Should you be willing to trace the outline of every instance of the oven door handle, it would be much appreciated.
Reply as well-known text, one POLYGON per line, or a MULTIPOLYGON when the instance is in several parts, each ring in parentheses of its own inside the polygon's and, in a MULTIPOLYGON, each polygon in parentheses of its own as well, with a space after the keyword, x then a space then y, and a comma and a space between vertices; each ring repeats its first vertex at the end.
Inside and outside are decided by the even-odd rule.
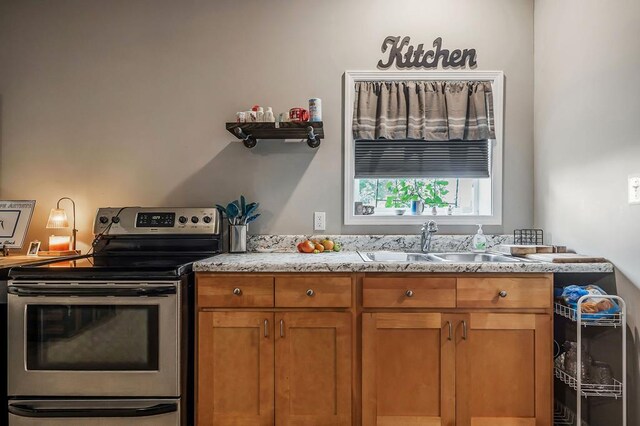
POLYGON ((94 408, 90 409, 82 408, 40 408, 27 404, 9 404, 8 411, 12 414, 23 417, 42 418, 92 418, 101 417, 147 417, 176 412, 178 409, 178 403, 163 403, 150 406, 129 408, 94 408))
POLYGON ((7 293, 21 297, 53 296, 102 297, 165 297, 169 295, 176 294, 177 290, 175 286, 151 287, 126 287, 122 288, 114 287, 104 288, 106 287, 69 287, 69 288, 38 286, 9 286, 7 293))

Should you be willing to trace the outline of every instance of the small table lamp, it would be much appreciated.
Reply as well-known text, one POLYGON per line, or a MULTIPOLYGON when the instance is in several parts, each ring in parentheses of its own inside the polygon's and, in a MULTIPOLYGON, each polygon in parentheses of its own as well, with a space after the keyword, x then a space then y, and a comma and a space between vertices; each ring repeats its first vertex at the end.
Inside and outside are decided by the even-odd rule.
MULTIPOLYGON (((62 197, 57 201, 56 208, 52 209, 51 210, 46 227, 48 229, 57 229, 68 228, 69 226, 67 215, 65 210, 60 208, 60 202, 64 200, 69 200, 72 204, 73 221, 72 238, 72 243, 71 250, 76 251, 77 230, 76 227, 76 208, 75 203, 70 197, 62 197)), ((49 251, 69 251, 69 236, 56 236, 52 235, 49 240, 49 251)))

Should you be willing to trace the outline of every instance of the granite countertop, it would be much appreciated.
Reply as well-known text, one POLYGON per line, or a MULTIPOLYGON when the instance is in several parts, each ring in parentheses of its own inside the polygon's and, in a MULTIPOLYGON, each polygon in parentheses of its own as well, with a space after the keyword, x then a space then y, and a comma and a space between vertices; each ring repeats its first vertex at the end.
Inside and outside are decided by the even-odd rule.
POLYGON ((364 262, 357 252, 353 251, 336 252, 313 254, 291 253, 263 253, 223 254, 196 262, 193 269, 198 272, 339 272, 347 273, 360 272, 419 272, 426 273, 437 272, 460 273, 549 273, 572 272, 613 272, 613 265, 609 263, 535 263, 531 262, 497 263, 486 262, 482 263, 428 262, 364 262))

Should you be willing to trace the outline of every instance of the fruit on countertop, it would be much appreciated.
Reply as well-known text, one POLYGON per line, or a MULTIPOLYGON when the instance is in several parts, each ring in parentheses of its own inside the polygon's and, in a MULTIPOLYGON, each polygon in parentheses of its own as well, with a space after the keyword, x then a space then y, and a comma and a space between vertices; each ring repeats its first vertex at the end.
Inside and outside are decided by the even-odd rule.
POLYGON ((306 253, 313 253, 316 248, 314 243, 308 240, 302 241, 304 242, 299 243, 297 247, 299 252, 306 253))
POLYGON ((341 247, 340 244, 328 239, 319 240, 315 239, 308 239, 297 244, 297 250, 302 253, 314 253, 316 254, 325 252, 340 251, 341 247))
POLYGON ((335 245, 333 241, 326 239, 321 242, 321 243, 325 250, 332 251, 335 245))

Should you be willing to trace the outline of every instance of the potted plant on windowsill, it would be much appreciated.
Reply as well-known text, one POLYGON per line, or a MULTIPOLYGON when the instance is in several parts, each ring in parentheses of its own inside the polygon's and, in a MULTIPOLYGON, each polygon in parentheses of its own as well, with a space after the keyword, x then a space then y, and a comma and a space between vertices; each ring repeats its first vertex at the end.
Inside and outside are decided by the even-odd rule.
POLYGON ((243 253, 247 251, 246 246, 248 224, 256 220, 260 215, 257 211, 259 207, 259 202, 246 203, 245 197, 241 195, 239 200, 235 200, 224 206, 217 204, 216 207, 223 215, 227 217, 229 224, 229 253, 243 253))
POLYGON ((391 193, 387 197, 385 208, 396 208, 396 214, 402 214, 405 212, 398 213, 399 210, 405 209, 410 205, 412 201, 422 201, 424 205, 432 208, 432 214, 437 214, 437 207, 446 207, 450 204, 445 202, 444 197, 450 192, 446 188, 450 182, 436 179, 430 181, 409 179, 398 179, 398 180, 387 183, 387 190, 391 193))

